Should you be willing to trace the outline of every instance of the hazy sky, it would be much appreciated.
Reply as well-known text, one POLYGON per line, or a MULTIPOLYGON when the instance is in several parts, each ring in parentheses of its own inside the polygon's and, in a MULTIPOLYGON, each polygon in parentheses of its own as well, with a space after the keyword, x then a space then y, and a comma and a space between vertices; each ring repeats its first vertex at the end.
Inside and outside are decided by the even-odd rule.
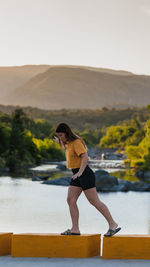
POLYGON ((29 64, 72 65, 82 65, 107 68, 127 70, 139 74, 150 74, 150 0, 0 0, 0 66, 22 65, 29 64))

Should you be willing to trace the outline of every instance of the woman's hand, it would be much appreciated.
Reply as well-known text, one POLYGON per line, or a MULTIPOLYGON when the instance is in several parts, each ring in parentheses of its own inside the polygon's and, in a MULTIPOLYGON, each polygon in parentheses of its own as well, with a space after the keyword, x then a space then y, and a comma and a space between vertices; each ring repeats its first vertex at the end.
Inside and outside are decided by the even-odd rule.
POLYGON ((59 144, 60 144, 60 141, 58 137, 54 136, 53 141, 59 144))
POLYGON ((72 179, 75 180, 76 178, 81 176, 83 174, 79 172, 78 172, 72 176, 72 179))
POLYGON ((53 141, 57 143, 62 147, 60 148, 64 148, 64 145, 62 141, 59 137, 55 136, 54 135, 53 141))

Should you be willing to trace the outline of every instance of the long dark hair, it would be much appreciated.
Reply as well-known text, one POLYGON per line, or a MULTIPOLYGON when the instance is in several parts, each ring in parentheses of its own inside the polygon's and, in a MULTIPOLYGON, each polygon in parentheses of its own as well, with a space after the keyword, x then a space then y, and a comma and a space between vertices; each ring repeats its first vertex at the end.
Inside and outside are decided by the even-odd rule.
POLYGON ((72 131, 70 127, 65 123, 60 123, 56 128, 56 133, 57 133, 61 132, 66 134, 66 137, 68 141, 73 141, 77 139, 80 139, 86 148, 87 148, 85 143, 82 138, 72 131))

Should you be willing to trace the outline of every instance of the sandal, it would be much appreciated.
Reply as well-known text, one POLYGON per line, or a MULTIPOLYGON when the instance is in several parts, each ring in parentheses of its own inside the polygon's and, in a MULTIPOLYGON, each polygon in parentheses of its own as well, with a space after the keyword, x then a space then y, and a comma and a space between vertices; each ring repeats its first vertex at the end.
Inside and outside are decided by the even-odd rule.
POLYGON ((106 237, 110 237, 114 235, 121 230, 121 227, 117 228, 115 230, 109 229, 107 233, 103 235, 106 237))
POLYGON ((80 235, 80 233, 74 233, 70 231, 72 230, 68 229, 67 230, 61 233, 61 235, 80 235))

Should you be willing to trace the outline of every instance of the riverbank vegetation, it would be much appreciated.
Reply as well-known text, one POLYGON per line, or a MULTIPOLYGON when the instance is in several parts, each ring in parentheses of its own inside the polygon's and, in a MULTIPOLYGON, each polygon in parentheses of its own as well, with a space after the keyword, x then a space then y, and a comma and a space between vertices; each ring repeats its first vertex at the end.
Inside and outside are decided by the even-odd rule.
POLYGON ((52 126, 44 120, 39 120, 35 121, 30 118, 26 116, 22 109, 16 109, 11 115, 7 115, 1 116, 0 127, 0 140, 1 138, 0 146, 0 168, 7 166, 12 173, 20 169, 39 164, 43 159, 50 160, 64 160, 64 154, 59 145, 54 142, 48 138, 49 133, 53 131, 52 126))
POLYGON ((102 110, 80 110, 76 111, 71 110, 49 111, 32 108, 19 108, 15 109, 11 106, 6 107, 1 105, 1 109, 6 113, 0 112, 0 169, 6 166, 12 171, 39 164, 45 160, 53 161, 54 160, 65 160, 65 153, 52 139, 55 134, 55 128, 58 123, 65 122, 69 124, 75 132, 83 138, 89 148, 96 146, 100 148, 114 148, 124 152, 128 156, 125 162, 128 166, 150 171, 150 131, 149 108, 137 109, 138 108, 120 110, 103 108, 102 110))
POLYGON ((131 120, 129 124, 125 123, 120 124, 120 125, 108 127, 106 131, 106 135, 102 137, 98 146, 101 148, 116 148, 119 150, 121 150, 126 154, 127 158, 124 162, 126 166, 131 167, 145 171, 150 171, 150 121, 149 119, 144 123, 140 121, 135 119, 136 120, 131 120))

